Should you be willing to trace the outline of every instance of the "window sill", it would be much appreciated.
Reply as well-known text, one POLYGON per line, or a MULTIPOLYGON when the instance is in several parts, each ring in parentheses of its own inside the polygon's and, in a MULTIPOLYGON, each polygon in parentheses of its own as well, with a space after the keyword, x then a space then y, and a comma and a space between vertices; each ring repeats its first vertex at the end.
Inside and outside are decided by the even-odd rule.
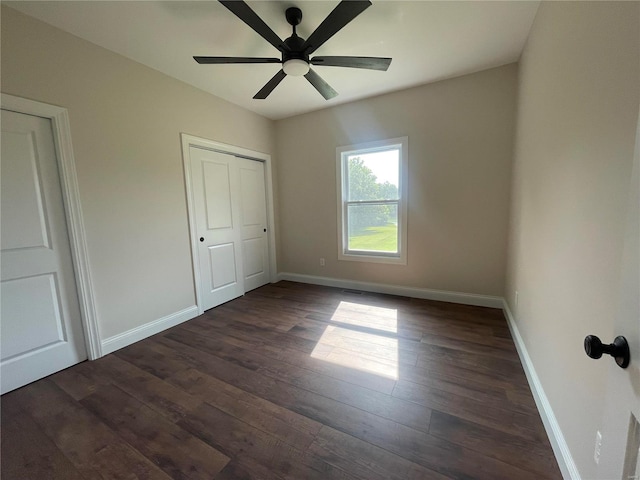
POLYGON ((373 263, 393 264, 398 265, 407 265, 406 256, 401 256, 399 257, 383 256, 371 254, 364 254, 342 253, 338 253, 338 261, 351 261, 373 263))

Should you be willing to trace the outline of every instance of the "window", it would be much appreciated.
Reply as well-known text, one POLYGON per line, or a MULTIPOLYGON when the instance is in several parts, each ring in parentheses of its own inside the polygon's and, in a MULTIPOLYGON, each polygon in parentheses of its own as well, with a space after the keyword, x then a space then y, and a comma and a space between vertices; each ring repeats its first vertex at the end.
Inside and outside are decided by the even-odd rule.
POLYGON ((371 143, 337 148, 338 210, 339 260, 362 261, 385 263, 406 264, 407 161, 408 151, 408 137, 404 137, 371 143))

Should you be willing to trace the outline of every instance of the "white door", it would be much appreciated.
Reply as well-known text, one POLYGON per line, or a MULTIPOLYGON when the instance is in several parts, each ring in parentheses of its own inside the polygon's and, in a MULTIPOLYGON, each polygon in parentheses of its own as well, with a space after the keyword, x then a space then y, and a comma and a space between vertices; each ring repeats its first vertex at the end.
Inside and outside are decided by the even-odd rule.
POLYGON ((191 146, 189 150, 195 222, 198 250, 198 261, 200 280, 200 294, 203 311, 209 309, 242 295, 247 291, 267 283, 269 279, 269 271, 264 167, 262 163, 206 149, 191 146))
POLYGON ((190 153, 196 227, 200 276, 202 308, 207 310, 244 294, 242 278, 242 257, 239 184, 238 172, 233 156, 191 146, 190 153))
POLYGON ((245 292, 252 290, 268 283, 270 278, 269 269, 266 202, 264 164, 258 161, 236 158, 239 170, 241 203, 242 239, 244 288, 245 292))
POLYGON ((0 169, 1 184, 0 285, 1 306, 0 311, 0 391, 4 393, 77 363, 87 358, 68 238, 55 149, 50 119, 2 110, 2 122, 0 169))
MULTIPOLYGON (((636 143, 631 193, 629 200, 620 286, 620 298, 619 307, 614 324, 614 336, 623 335, 629 343, 631 358, 631 364, 625 369, 618 368, 609 356, 605 359, 610 365, 605 410, 602 423, 602 444, 598 475, 598 479, 625 480, 640 480, 640 117, 636 135, 636 143)), ((606 339, 606 343, 610 343, 614 338, 606 339)))

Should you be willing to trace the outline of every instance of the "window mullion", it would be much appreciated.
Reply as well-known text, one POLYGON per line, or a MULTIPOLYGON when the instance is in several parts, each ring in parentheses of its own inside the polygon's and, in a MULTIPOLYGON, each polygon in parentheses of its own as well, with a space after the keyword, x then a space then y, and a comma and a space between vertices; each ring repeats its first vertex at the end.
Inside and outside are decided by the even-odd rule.
POLYGON ((395 204, 399 204, 400 200, 382 200, 360 201, 348 201, 344 202, 348 205, 382 205, 395 204))

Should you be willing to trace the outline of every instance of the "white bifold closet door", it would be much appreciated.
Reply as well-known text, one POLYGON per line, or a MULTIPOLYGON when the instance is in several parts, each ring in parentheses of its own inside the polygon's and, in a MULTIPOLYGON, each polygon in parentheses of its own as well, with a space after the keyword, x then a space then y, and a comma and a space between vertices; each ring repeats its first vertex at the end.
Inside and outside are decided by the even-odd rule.
POLYGON ((269 268, 264 164, 259 161, 238 157, 228 154, 190 146, 191 177, 197 240, 201 301, 204 310, 217 306, 269 282, 270 276, 269 268))

